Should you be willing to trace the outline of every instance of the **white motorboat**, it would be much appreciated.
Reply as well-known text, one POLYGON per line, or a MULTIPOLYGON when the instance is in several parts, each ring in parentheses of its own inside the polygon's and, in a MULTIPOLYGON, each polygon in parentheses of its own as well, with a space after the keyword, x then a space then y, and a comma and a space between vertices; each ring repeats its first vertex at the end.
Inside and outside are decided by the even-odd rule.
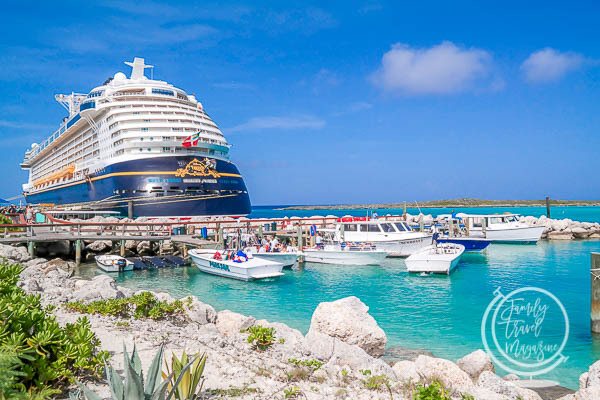
POLYGON ((100 255, 95 257, 97 267, 106 272, 120 272, 129 271, 133 270, 134 264, 123 257, 115 255, 100 255))
POLYGON ((450 274, 456 266, 465 250, 463 245, 452 243, 438 243, 424 248, 408 257, 405 261, 408 272, 417 272, 450 274))
POLYGON ((278 277, 284 275, 282 272, 283 264, 273 261, 251 256, 244 260, 236 259, 225 259, 227 254, 232 252, 203 249, 194 249, 187 252, 196 266, 202 271, 211 274, 245 281, 268 278, 278 277))
POLYGON ((321 248, 308 248, 303 250, 304 260, 307 262, 343 265, 379 265, 389 255, 386 251, 377 249, 374 245, 352 244, 344 242, 340 244, 329 244, 325 245, 321 248))
POLYGON ((389 256, 398 257, 406 257, 423 248, 432 244, 432 234, 423 232, 415 232, 403 221, 365 220, 362 218, 342 218, 336 226, 336 240, 341 242, 345 241, 360 242, 370 242, 375 244, 379 250, 383 250, 387 252, 389 256))
POLYGON ((494 243, 520 243, 525 244, 529 243, 534 244, 539 241, 545 228, 542 226, 531 226, 519 220, 520 214, 497 214, 483 215, 465 214, 461 213, 456 215, 463 219, 468 236, 484 238, 494 243))
POLYGON ((255 248, 250 247, 250 248, 245 249, 246 252, 251 254, 255 257, 258 257, 263 259, 268 260, 274 261, 283 264, 283 268, 291 268, 297 261, 301 253, 296 250, 295 251, 279 252, 272 252, 256 251, 255 248))

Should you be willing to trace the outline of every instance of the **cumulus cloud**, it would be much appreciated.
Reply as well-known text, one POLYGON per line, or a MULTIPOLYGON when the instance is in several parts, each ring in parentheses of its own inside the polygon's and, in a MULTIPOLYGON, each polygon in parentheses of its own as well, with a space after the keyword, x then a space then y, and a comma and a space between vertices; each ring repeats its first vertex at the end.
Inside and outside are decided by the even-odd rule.
POLYGON ((391 49, 383 55, 381 66, 371 77, 373 83, 387 91, 409 94, 449 94, 466 90, 473 87, 476 82, 489 75, 491 56, 487 51, 473 48, 462 48, 449 41, 445 41, 437 45, 429 48, 413 48, 405 44, 394 44, 391 49))
POLYGON ((584 59, 580 54, 569 52, 560 52, 551 48, 545 48, 532 53, 522 64, 521 69, 524 74, 526 80, 532 83, 545 83, 559 80, 568 73, 579 68, 583 63, 584 59))
POLYGON ((325 126, 325 121, 313 116, 303 115, 305 116, 270 116, 254 117, 243 123, 227 130, 227 131, 232 132, 256 131, 265 130, 270 130, 274 129, 281 130, 304 129, 320 129, 325 126))

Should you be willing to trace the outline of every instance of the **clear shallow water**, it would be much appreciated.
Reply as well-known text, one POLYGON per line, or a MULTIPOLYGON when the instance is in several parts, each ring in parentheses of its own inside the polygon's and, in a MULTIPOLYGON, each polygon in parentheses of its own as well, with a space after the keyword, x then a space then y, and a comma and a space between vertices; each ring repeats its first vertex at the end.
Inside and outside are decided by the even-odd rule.
MULTIPOLYGON (((483 254, 466 254, 452 276, 420 276, 407 273, 402 259, 388 259, 383 266, 349 267, 307 264, 303 270, 287 271, 284 276, 276 280, 253 282, 240 282, 208 275, 193 268, 168 269, 128 272, 117 277, 119 284, 127 287, 166 291, 177 297, 193 294, 219 310, 228 309, 259 318, 283 322, 304 332, 308 329, 312 313, 319 303, 353 295, 358 297, 370 307, 370 312, 387 334, 389 345, 428 350, 438 356, 455 360, 482 346, 480 334, 481 319, 488 304, 494 297, 493 291, 500 286, 503 293, 526 286, 536 286, 551 291, 562 301, 569 315, 571 333, 563 354, 570 359, 542 378, 555 380, 568 387, 577 388, 578 376, 600 357, 600 337, 593 338, 590 332, 589 310, 590 288, 590 251, 600 251, 600 241, 556 242, 543 241, 536 245, 492 245, 483 254)), ((82 276, 97 273, 94 267, 82 267, 82 276)), ((547 324, 559 323, 550 319, 547 324)))
MULTIPOLYGON (((296 216, 301 217, 305 217, 317 215, 332 215, 341 216, 346 215, 363 216, 367 215, 367 212, 376 211, 379 215, 392 214, 402 214, 403 210, 401 208, 389 209, 385 208, 368 210, 364 209, 311 210, 276 210, 287 206, 254 206, 250 218, 278 218, 296 216)), ((488 214, 508 212, 534 216, 538 217, 546 214, 546 207, 465 207, 463 208, 422 208, 421 211, 425 214, 431 214, 435 216, 441 214, 448 214, 452 211, 476 214, 488 214)), ((558 219, 568 218, 575 221, 588 222, 600 222, 600 207, 582 206, 554 207, 551 208, 551 217, 558 219)), ((408 207, 407 212, 413 215, 417 215, 420 211, 415 207, 408 207)))

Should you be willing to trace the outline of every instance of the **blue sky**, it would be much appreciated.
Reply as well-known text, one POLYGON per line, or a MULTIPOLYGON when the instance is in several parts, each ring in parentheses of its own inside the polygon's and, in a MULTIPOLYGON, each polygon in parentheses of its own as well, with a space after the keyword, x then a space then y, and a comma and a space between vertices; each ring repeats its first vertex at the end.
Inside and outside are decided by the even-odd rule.
POLYGON ((535 198, 600 199, 600 95, 600 2, 461 2, 395 2, 373 1, 305 2, 138 2, 117 0, 104 2, 47 2, 5 1, 0 36, 0 140, 4 177, 0 197, 16 195, 27 176, 18 165, 26 148, 55 130, 65 111, 52 99, 55 93, 75 91, 86 92, 118 71, 130 72, 123 62, 140 56, 155 67, 154 75, 197 95, 233 146, 232 157, 245 177, 254 204, 392 202, 463 197, 531 199, 535 198))

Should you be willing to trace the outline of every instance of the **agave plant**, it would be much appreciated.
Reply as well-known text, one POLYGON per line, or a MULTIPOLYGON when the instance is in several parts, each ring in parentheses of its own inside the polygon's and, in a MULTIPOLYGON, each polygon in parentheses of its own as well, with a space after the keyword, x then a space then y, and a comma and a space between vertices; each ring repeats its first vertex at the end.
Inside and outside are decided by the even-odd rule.
MULTIPOLYGON (((121 378, 112 366, 106 365, 106 379, 109 385, 111 392, 112 400, 171 400, 174 395, 176 399, 194 399, 197 397, 177 397, 176 392, 179 387, 187 387, 181 383, 189 376, 189 370, 196 361, 198 357, 195 357, 181 368, 177 370, 177 377, 174 379, 175 371, 171 372, 167 375, 163 374, 164 378, 161 383, 161 367, 164 351, 164 346, 160 347, 151 364, 146 375, 145 381, 141 366, 141 362, 134 343, 132 355, 130 357, 124 345, 124 358, 125 380, 121 378)), ((83 393, 84 397, 88 400, 102 400, 99 396, 85 386, 78 382, 78 385, 83 393)), ((204 368, 205 360, 201 364, 200 378, 204 368)), ((200 369, 199 364, 194 371, 200 369)))
POLYGON ((180 359, 173 353, 171 360, 171 367, 165 359, 166 371, 162 375, 165 380, 170 379, 169 388, 173 393, 176 400, 194 400, 198 398, 204 384, 203 374, 207 359, 207 355, 205 353, 201 355, 197 354, 191 357, 184 351, 180 359), (190 365, 190 367, 186 369, 186 365, 190 365))

